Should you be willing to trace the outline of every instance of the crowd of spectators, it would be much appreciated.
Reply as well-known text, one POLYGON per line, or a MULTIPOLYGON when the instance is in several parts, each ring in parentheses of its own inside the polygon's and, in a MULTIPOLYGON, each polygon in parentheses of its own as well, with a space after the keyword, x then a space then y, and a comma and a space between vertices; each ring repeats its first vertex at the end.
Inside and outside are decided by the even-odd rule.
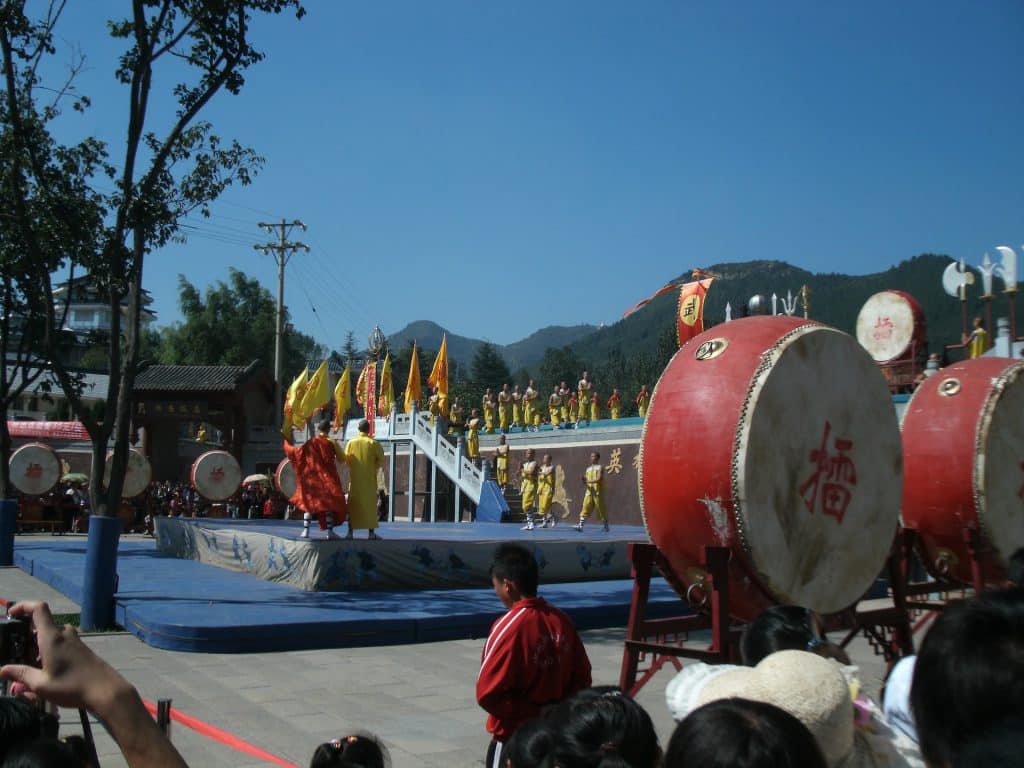
MULTIPOLYGON (((1024 723, 1024 588, 1010 586, 947 604, 925 636, 918 655, 900 662, 884 694, 884 708, 865 696, 844 652, 824 638, 820 618, 795 605, 774 607, 747 626, 741 641, 741 665, 688 664, 667 684, 666 702, 678 724, 663 749, 648 712, 617 687, 592 685, 590 664, 583 643, 566 615, 537 595, 538 567, 529 549, 508 543, 497 549, 491 570, 493 590, 507 611, 496 621, 484 648, 476 692, 491 736, 487 768, 845 768, 877 767, 968 768, 1024 765, 1020 742, 1024 723)), ((23 701, 85 708, 97 716, 118 743, 129 766, 184 766, 185 762, 146 711, 135 688, 81 642, 73 628, 56 626, 45 603, 17 603, 10 615, 32 625, 39 650, 34 664, 6 664, 0 671, 16 699, 0 700, 0 766, 90 766, 89 749, 78 740, 57 740, 55 723, 23 701)), ((387 747, 372 734, 360 732, 327 741, 314 748, 310 768, 391 766, 387 747)))

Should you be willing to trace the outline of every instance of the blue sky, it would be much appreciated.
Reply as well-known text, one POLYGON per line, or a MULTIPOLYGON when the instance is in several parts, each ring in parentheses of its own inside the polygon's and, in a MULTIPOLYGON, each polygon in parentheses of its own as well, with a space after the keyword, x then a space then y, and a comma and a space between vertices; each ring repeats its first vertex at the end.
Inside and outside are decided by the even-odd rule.
MULTIPOLYGON (((189 241, 150 256, 143 282, 153 295, 160 325, 178 320, 177 274, 203 289, 236 267, 276 292, 274 261, 251 247, 268 239, 256 222, 300 218, 309 231, 295 234, 313 249, 288 264, 285 298, 298 329, 337 349, 350 329, 363 341, 376 322, 389 334, 418 319, 431 319, 460 334, 508 344, 546 325, 613 322, 631 305, 683 271, 719 262, 777 258, 810 270, 863 274, 880 271, 921 252, 942 252, 976 263, 997 244, 1024 244, 1024 5, 1018 0, 824 3, 816 2, 352 2, 307 0, 307 18, 276 17, 257 25, 255 38, 268 58, 249 72, 242 96, 221 95, 205 115, 223 136, 236 138, 265 155, 267 165, 251 187, 229 189, 209 220, 190 219, 189 241)), ((78 87, 94 99, 90 113, 63 121, 69 136, 92 131, 119 146, 126 96, 111 76, 117 48, 105 38, 103 19, 125 6, 121 1, 73 2, 61 38, 80 46, 89 61, 78 87)), ((167 95, 154 101, 154 127, 173 108, 167 95)), ((764 286, 768 293, 798 286, 764 286)))

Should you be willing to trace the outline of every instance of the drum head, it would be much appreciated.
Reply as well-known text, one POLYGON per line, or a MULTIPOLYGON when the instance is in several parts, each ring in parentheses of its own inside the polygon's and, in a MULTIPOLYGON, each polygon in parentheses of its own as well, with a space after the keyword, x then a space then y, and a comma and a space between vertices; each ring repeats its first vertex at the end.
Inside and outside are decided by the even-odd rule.
POLYGON ((983 410, 979 425, 978 442, 979 450, 975 459, 975 494, 978 504, 978 517, 990 543, 998 552, 1004 564, 1016 550, 1024 546, 1024 365, 1011 366, 999 379, 993 382, 992 390, 983 410))
POLYGON ((278 490, 285 498, 289 499, 293 497, 297 490, 297 481, 294 467, 286 457, 278 466, 275 472, 275 484, 278 490))
POLYGON ((191 474, 192 484, 204 498, 213 501, 222 501, 232 496, 239 488, 242 476, 240 467, 236 459, 229 452, 218 450, 204 453, 196 459, 193 465, 191 474))
POLYGON ((893 291, 883 291, 873 295, 866 301, 857 317, 856 328, 857 341, 864 347, 876 362, 887 362, 899 357, 907 351, 916 331, 917 316, 911 298, 899 292, 893 291))
POLYGON ((749 389, 737 432, 733 460, 733 491, 737 521, 743 546, 761 583, 782 602, 804 606, 825 614, 842 610, 862 598, 882 569, 896 531, 902 491, 902 447, 897 421, 887 387, 874 362, 849 335, 821 326, 809 326, 788 337, 765 354, 749 389))
POLYGON ((55 487, 61 475, 61 465, 56 453, 47 445, 40 443, 28 443, 15 450, 9 460, 10 479, 13 485, 21 492, 28 495, 44 495, 55 487))
MULTIPOLYGON (((151 480, 152 472, 151 466, 147 458, 139 451, 135 449, 129 449, 127 465, 122 492, 122 498, 132 498, 142 493, 148 486, 151 480)), ((113 452, 109 452, 106 458, 104 473, 104 485, 109 485, 113 459, 113 452)))

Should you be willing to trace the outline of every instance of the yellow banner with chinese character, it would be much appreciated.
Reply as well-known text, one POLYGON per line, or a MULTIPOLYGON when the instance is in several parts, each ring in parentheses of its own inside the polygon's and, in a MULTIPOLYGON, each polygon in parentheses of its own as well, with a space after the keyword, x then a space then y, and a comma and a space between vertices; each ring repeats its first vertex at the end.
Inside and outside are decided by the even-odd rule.
POLYGON ((681 285, 677 316, 677 326, 678 338, 680 346, 704 331, 703 318, 705 299, 713 278, 708 278, 681 285))

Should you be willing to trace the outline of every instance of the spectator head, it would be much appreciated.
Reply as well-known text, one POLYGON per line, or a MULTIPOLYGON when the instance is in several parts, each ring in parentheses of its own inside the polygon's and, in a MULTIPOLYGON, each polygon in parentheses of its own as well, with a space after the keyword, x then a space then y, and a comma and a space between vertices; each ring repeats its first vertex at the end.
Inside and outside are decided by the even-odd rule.
POLYGON ((952 768, 1024 768, 1024 752, 1021 748, 1021 735, 1024 731, 1024 719, 1019 716, 1004 718, 979 735, 970 739, 961 750, 954 762, 952 768))
POLYGON ((358 426, 358 430, 360 433, 367 434, 369 433, 369 428, 370 426, 368 420, 364 419, 359 422, 358 426))
POLYGON ((973 598, 949 603, 924 639, 916 662, 911 693, 911 706, 923 756, 928 765, 936 768, 954 765, 962 747, 1007 715, 1024 713, 1024 588, 987 592, 973 598))
POLYGON ((331 426, 331 423, 330 419, 325 418, 318 421, 316 428, 317 432, 325 436, 329 434, 331 426))
POLYGON ((1024 586, 1024 547, 1016 550, 1008 559, 1006 580, 1010 586, 1020 587, 1024 586))
POLYGON ((14 745, 9 751, 3 763, 4 768, 83 768, 86 764, 79 753, 70 745, 55 737, 41 737, 35 740, 14 745))
POLYGON ((661 751, 653 724, 649 715, 639 704, 615 687, 601 686, 582 690, 555 707, 547 717, 560 737, 557 748, 557 765, 563 768, 588 768, 592 766, 636 768, 655 768, 661 764, 661 751))
POLYGON ((310 768, 390 768, 391 762, 388 750, 378 738, 368 733, 358 733, 320 744, 316 749, 310 763, 310 768))
POLYGON ((806 651, 784 650, 766 657, 754 668, 725 665, 714 667, 704 664, 692 664, 685 667, 666 687, 666 696, 670 711, 679 721, 704 704, 723 699, 740 698, 767 703, 781 708, 801 721, 813 734, 829 766, 846 768, 863 764, 874 746, 855 734, 853 704, 849 686, 839 664, 806 651))
POLYGON ((680 722, 669 741, 665 756, 665 765, 674 768, 826 768, 825 758, 813 735, 801 721, 776 705, 739 698, 730 698, 712 702, 696 709, 680 722))
POLYGON ((522 724, 513 734, 504 746, 501 756, 508 768, 553 768, 556 764, 555 748, 558 740, 558 736, 548 721, 541 719, 535 719, 522 724))
POLYGON ((495 551, 490 569, 490 575, 496 591, 504 603, 509 606, 520 598, 536 596, 539 577, 538 565, 532 553, 521 544, 505 543, 498 546, 495 551))
POLYGON ((744 665, 755 666, 764 658, 781 650, 799 650, 808 651, 849 664, 849 660, 844 651, 833 644, 821 633, 819 619, 811 610, 798 606, 781 605, 770 607, 757 616, 745 630, 741 639, 741 655, 744 665))
POLYGON ((0 698, 0 763, 4 762, 5 753, 16 745, 32 742, 40 738, 56 738, 58 731, 58 721, 52 715, 42 712, 39 708, 23 698, 5 696, 0 698))

